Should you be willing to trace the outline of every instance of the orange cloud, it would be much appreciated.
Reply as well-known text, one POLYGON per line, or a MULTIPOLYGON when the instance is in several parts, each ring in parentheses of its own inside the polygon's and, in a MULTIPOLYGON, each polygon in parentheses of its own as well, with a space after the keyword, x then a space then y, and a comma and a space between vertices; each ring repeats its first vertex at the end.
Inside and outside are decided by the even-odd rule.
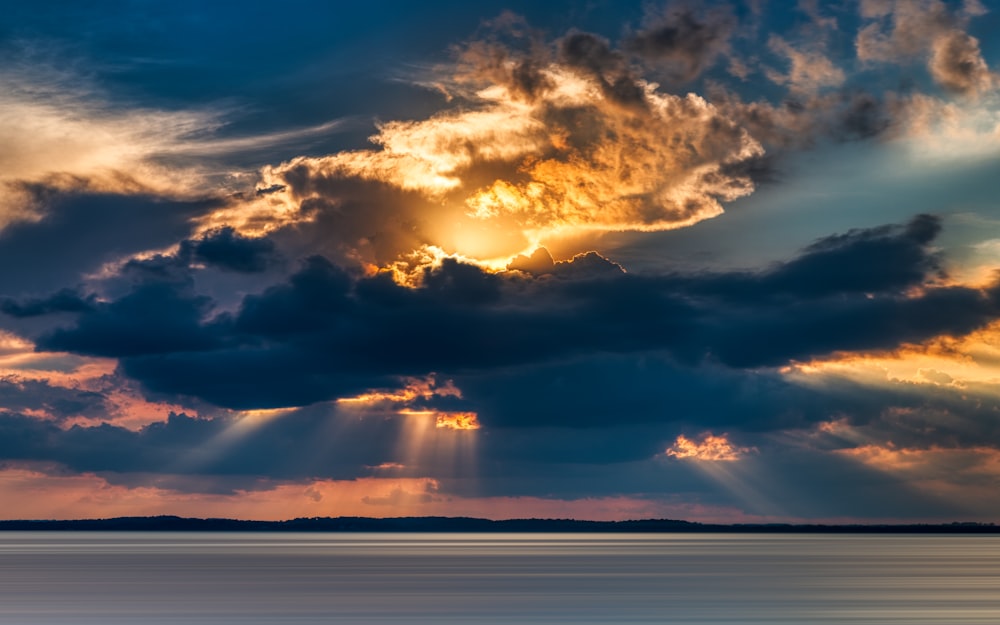
POLYGON ((451 397, 462 398, 461 392, 451 379, 439 384, 434 373, 422 378, 414 377, 403 378, 404 387, 400 389, 388 390, 375 390, 352 397, 338 399, 336 403, 347 404, 360 404, 371 405, 383 403, 407 403, 419 399, 429 399, 433 397, 451 397))
POLYGON ((885 471, 900 472, 925 471, 937 477, 959 478, 963 470, 983 476, 990 476, 995 480, 1000 479, 1000 450, 986 447, 956 448, 933 447, 925 449, 898 448, 890 444, 884 446, 870 445, 841 451, 840 453, 857 459, 868 465, 885 471))
MULTIPOLYGON (((113 359, 81 356, 55 352, 36 352, 32 342, 8 332, 0 331, 0 381, 21 386, 27 381, 40 382, 57 389, 98 393, 104 397, 107 412, 99 415, 70 417, 61 422, 62 426, 91 425, 99 421, 130 429, 137 430, 151 423, 165 421, 171 413, 197 413, 176 403, 148 401, 133 384, 114 375, 118 363, 113 359)), ((42 409, 34 409, 23 413, 42 419, 53 419, 54 415, 42 409)))
POLYGON ((757 450, 752 448, 735 446, 728 439, 725 434, 719 435, 714 435, 710 433, 705 433, 697 440, 692 440, 683 435, 679 435, 673 445, 666 450, 666 455, 680 459, 714 462, 731 462, 739 460, 747 454, 757 450))
MULTIPOLYGON (((421 120, 384 122, 372 138, 377 149, 348 151, 321 157, 300 157, 262 170, 260 187, 276 190, 266 196, 267 210, 247 209, 258 221, 234 225, 259 234, 270 210, 276 224, 322 218, 344 223, 335 229, 343 248, 383 267, 422 246, 483 260, 509 259, 550 239, 579 231, 660 230, 683 227, 723 213, 723 204, 753 192, 754 184, 739 165, 764 154, 761 145, 707 101, 694 94, 681 96, 660 92, 655 84, 628 77, 636 101, 628 106, 619 101, 602 76, 588 74, 566 62, 549 58, 538 62, 538 81, 546 86, 528 97, 492 70, 463 66, 460 77, 447 80, 450 89, 463 95, 465 105, 421 120)), ((215 224, 240 217, 229 208, 206 221, 215 224)))
POLYGON ((481 427, 478 419, 478 415, 474 412, 437 412, 435 415, 435 427, 440 429, 463 430, 477 430, 481 427))
POLYGON ((846 378, 857 383, 878 386, 890 385, 902 382, 915 385, 947 387, 991 395, 997 395, 996 385, 1000 378, 1000 323, 995 323, 963 336, 940 336, 921 344, 905 344, 892 351, 836 354, 830 357, 784 367, 781 372, 791 379, 806 385, 824 385, 829 379, 846 378))
POLYGON ((995 504, 996 489, 1000 482, 1000 450, 983 446, 960 448, 949 448, 934 446, 927 448, 910 448, 898 447, 891 443, 869 444, 834 452, 842 456, 848 457, 871 468, 898 476, 914 488, 984 514, 996 515, 995 504))
POLYGON ((479 422, 477 413, 473 412, 448 412, 433 410, 417 410, 405 408, 397 411, 398 414, 406 416, 427 417, 432 417, 435 429, 459 430, 477 430, 481 427, 479 422))

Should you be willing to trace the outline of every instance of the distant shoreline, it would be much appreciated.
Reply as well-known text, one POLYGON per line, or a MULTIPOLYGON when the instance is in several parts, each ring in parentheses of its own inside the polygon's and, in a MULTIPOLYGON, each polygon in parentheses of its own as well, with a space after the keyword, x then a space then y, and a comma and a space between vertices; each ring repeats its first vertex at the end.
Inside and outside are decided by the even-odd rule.
POLYGON ((560 519, 526 519, 496 520, 462 517, 407 517, 389 518, 341 517, 301 518, 283 521, 184 518, 173 516, 123 517, 104 519, 58 520, 14 520, 0 521, 0 531, 159 531, 182 532, 317 532, 338 533, 361 532, 394 533, 418 532, 425 533, 533 533, 754 533, 767 534, 790 533, 871 534, 1000 534, 1000 527, 992 523, 957 522, 942 524, 856 524, 836 525, 814 524, 706 524, 677 520, 661 519, 618 521, 595 521, 560 519))

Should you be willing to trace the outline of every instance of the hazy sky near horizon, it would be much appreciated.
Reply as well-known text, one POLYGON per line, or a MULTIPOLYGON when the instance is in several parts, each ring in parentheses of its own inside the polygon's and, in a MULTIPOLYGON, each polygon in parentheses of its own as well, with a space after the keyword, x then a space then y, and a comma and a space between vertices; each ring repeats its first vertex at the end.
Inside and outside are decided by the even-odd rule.
POLYGON ((11 519, 168 514, 274 519, 304 516, 666 517, 716 521, 994 521, 1000 513, 1000 217, 1000 7, 991 0, 732 0, 728 2, 507 2, 227 3, 127 1, 16 3, 0 4, 0 418, 0 515, 11 519))

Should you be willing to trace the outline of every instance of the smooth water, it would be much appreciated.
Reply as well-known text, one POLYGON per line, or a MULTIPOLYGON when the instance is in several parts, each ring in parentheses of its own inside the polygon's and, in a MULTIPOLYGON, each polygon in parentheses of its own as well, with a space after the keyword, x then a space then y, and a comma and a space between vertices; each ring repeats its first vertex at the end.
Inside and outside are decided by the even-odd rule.
POLYGON ((132 624, 465 623, 470 624, 523 623, 822 624, 833 623, 989 625, 1000 624, 1000 536, 773 535, 435 534, 59 533, 0 532, 0 624, 132 624))

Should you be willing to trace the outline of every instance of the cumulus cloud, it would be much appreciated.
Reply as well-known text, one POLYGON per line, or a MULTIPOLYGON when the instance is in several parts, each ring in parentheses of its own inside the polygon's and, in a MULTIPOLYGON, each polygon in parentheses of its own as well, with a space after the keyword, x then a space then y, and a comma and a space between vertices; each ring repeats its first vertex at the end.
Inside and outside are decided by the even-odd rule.
MULTIPOLYGON (((747 91, 708 84, 708 100, 767 148, 771 157, 780 157, 785 151, 816 147, 826 139, 841 141, 867 140, 904 141, 924 137, 914 151, 929 158, 993 154, 996 146, 995 96, 996 76, 983 58, 980 42, 968 32, 973 18, 986 12, 977 3, 966 3, 960 8, 938 0, 895 1, 869 0, 859 3, 862 23, 853 43, 862 71, 848 77, 849 66, 835 55, 839 45, 837 21, 820 15, 814 2, 799 3, 812 21, 792 32, 772 33, 766 41, 768 50, 782 60, 774 66, 753 57, 768 80, 788 87, 788 95, 780 102, 770 98, 747 99, 747 91), (925 63, 929 78, 942 89, 929 91, 909 77, 900 78, 898 70, 915 62, 925 63)), ((745 79, 752 68, 742 65, 741 75, 745 79)))
POLYGON ((78 331, 56 330, 39 343, 40 347, 52 351, 67 351, 99 356, 110 356, 150 354, 209 348, 216 341, 212 334, 199 326, 212 304, 207 297, 179 293, 172 284, 154 283, 144 284, 126 296, 114 301, 98 303, 92 311, 83 313, 78 331))
POLYGON ((767 74, 771 80, 779 84, 787 85, 794 94, 812 94, 823 88, 840 86, 845 80, 845 73, 818 49, 796 49, 787 40, 777 35, 772 35, 767 44, 771 51, 786 58, 790 65, 787 75, 770 69, 767 74))
POLYGON ((346 151, 323 157, 303 157, 263 170, 262 187, 278 190, 271 197, 283 197, 303 219, 308 217, 350 249, 360 249, 380 266, 426 243, 476 258, 511 257, 553 233, 569 230, 659 230, 684 226, 722 213, 724 203, 751 193, 755 182, 736 165, 761 157, 762 148, 749 134, 700 96, 665 94, 635 74, 623 54, 600 36, 574 31, 552 44, 521 50, 493 42, 472 43, 461 51, 459 68, 444 79, 461 98, 461 104, 423 120, 382 122, 372 140, 378 149, 346 151))
POLYGON ((860 7, 862 17, 869 21, 859 30, 856 40, 857 57, 863 62, 904 62, 916 58, 924 58, 933 80, 946 89, 959 94, 974 95, 987 90, 996 84, 996 77, 990 70, 982 56, 978 40, 964 31, 970 17, 982 13, 982 7, 977 3, 968 3, 960 10, 954 10, 940 0, 862 0, 860 7))
POLYGON ((15 317, 30 317, 44 315, 59 312, 81 312, 92 309, 96 302, 96 298, 92 295, 85 297, 80 295, 76 290, 65 288, 45 298, 32 298, 20 301, 8 297, 0 301, 0 312, 15 317))
POLYGON ((36 380, 13 375, 0 376, 0 402, 6 410, 23 412, 36 418, 61 421, 74 417, 80 417, 94 419, 108 416, 111 406, 105 393, 82 388, 72 388, 53 385, 43 380, 36 380))
POLYGON ((624 44, 626 50, 663 66, 673 82, 687 82, 696 78, 715 63, 719 56, 729 51, 729 41, 735 32, 736 21, 730 12, 720 9, 699 16, 691 7, 673 5, 667 7, 662 14, 647 18, 645 27, 627 37, 624 44))
POLYGON ((908 224, 854 231, 820 240, 789 261, 755 272, 647 275, 624 273, 596 255, 581 255, 565 265, 526 261, 523 270, 495 273, 450 258, 423 270, 419 284, 404 287, 386 273, 367 276, 353 274, 322 257, 311 258, 287 281, 245 298, 234 312, 215 312, 210 298, 193 294, 186 282, 152 280, 140 283, 128 293, 78 313, 77 323, 43 333, 36 341, 41 349, 120 358, 121 370, 155 392, 183 394, 228 407, 246 409, 301 405, 397 386, 399 377, 477 371, 556 360, 590 352, 627 353, 657 350, 689 363, 716 362, 732 367, 769 367, 843 350, 887 349, 944 334, 964 335, 993 321, 1000 308, 1000 290, 994 284, 983 288, 943 285, 940 259, 931 246, 941 227, 936 217, 920 216, 908 224))
POLYGON ((932 51, 928 67, 934 80, 950 91, 963 94, 973 94, 982 92, 990 88, 995 84, 996 78, 990 71, 981 54, 978 40, 965 33, 953 30, 934 40, 932 51))
POLYGON ((120 274, 139 273, 151 277, 159 276, 168 279, 186 280, 189 275, 188 270, 197 267, 212 267, 228 273, 257 274, 265 271, 279 260, 274 241, 268 238, 243 236, 229 226, 203 232, 199 237, 182 240, 172 252, 145 254, 123 260, 116 269, 120 274))
POLYGON ((7 267, 30 268, 30 271, 7 271, 0 274, 0 293, 10 296, 26 293, 45 293, 78 284, 89 274, 99 273, 104 265, 153 250, 168 249, 192 234, 194 220, 223 206, 225 202, 217 200, 181 200, 145 193, 128 194, 57 190, 45 185, 28 185, 23 188, 46 210, 44 218, 34 221, 23 221, 9 225, 0 241, 0 264, 7 267))
POLYGON ((435 412, 435 428, 455 430, 478 430, 481 426, 478 419, 478 415, 473 412, 435 412))
POLYGON ((753 450, 751 448, 734 445, 725 434, 717 435, 710 433, 705 433, 695 439, 690 439, 683 435, 678 436, 675 442, 665 452, 667 456, 683 460, 691 460, 713 462, 734 462, 753 450))

